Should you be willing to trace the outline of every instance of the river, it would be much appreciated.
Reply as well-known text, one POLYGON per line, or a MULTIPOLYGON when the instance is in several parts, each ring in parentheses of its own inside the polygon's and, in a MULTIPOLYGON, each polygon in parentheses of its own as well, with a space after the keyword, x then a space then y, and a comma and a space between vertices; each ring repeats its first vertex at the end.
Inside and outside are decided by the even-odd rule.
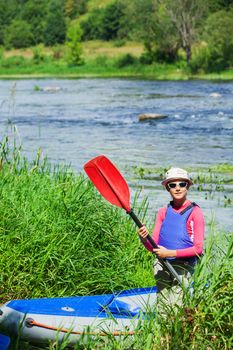
MULTIPOLYGON (((153 213, 169 200, 168 195, 162 188, 156 179, 134 180, 131 170, 135 165, 144 168, 179 166, 183 167, 200 168, 223 163, 233 164, 233 82, 182 81, 176 82, 115 79, 29 79, 11 80, 0 80, 0 130, 2 136, 8 135, 13 138, 13 126, 16 126, 18 142, 22 142, 24 154, 30 159, 34 156, 39 146, 52 162, 70 164, 76 172, 83 171, 83 164, 96 155, 105 154, 119 167, 129 183, 133 193, 138 186, 142 188, 141 197, 149 196, 149 212, 153 213), (157 113, 168 116, 167 118, 155 121, 139 122, 138 116, 143 113, 157 113)), ((233 187, 229 185, 224 191, 213 196, 206 196, 205 191, 199 192, 194 189, 190 194, 190 198, 196 201, 203 209, 208 225, 214 224, 226 230, 232 230, 232 204, 225 206, 224 201, 225 196, 232 198, 233 187)))

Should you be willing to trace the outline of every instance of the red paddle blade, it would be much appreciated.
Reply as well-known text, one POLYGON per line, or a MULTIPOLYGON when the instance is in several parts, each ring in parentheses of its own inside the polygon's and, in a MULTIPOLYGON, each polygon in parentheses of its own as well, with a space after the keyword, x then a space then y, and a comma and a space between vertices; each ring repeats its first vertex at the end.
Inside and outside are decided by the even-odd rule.
POLYGON ((128 186, 125 180, 122 176, 119 171, 115 166, 108 158, 103 155, 96 157, 89 161, 84 165, 84 169, 90 179, 95 186, 104 198, 112 204, 125 209, 128 213, 130 210, 130 195, 128 186))

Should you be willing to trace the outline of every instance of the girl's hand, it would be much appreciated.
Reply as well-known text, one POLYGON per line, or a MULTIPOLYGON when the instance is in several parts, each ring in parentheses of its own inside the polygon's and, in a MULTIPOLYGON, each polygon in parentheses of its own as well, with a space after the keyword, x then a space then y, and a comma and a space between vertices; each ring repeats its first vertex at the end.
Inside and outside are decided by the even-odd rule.
POLYGON ((162 258, 166 258, 170 257, 168 258, 176 257, 176 250, 170 250, 162 246, 158 246, 160 247, 158 248, 153 249, 153 251, 158 257, 162 258))
POLYGON ((138 228, 138 234, 143 242, 146 243, 147 239, 147 237, 149 234, 149 232, 147 228, 143 225, 139 230, 138 228))

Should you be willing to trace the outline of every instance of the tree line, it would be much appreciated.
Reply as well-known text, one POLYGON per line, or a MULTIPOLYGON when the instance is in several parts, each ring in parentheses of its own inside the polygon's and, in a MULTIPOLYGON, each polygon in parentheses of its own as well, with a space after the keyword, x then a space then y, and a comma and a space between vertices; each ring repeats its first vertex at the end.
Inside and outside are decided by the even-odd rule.
POLYGON ((66 38, 67 30, 71 21, 87 11, 87 0, 6 0, 0 0, 0 45, 3 45, 7 48, 24 48, 42 43, 47 46, 51 46, 64 43, 66 38))
POLYGON ((6 48, 23 48, 40 44, 51 46, 68 42, 71 50, 76 51, 76 56, 80 54, 79 42, 90 40, 114 40, 120 44, 127 40, 134 40, 143 42, 146 51, 140 58, 140 63, 149 64, 156 62, 178 62, 191 67, 193 71, 200 69, 207 71, 216 71, 231 67, 233 62, 233 0, 227 0, 127 0, 114 0, 103 7, 97 7, 90 11, 88 9, 89 0, 0 0, 0 44, 6 48))

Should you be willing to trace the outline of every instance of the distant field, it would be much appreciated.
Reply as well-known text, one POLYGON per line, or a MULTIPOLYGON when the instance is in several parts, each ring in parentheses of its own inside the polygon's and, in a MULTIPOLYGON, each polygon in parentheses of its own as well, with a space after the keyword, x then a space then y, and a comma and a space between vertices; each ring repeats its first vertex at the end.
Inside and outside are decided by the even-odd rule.
POLYGON ((118 47, 112 42, 92 41, 88 41, 90 42, 85 42, 83 46, 84 52, 84 56, 90 57, 94 58, 100 55, 105 55, 109 57, 115 57, 120 55, 129 53, 137 57, 138 57, 143 53, 144 49, 142 44, 135 42, 128 42, 124 45, 118 47))
MULTIPOLYGON (((110 57, 116 57, 125 54, 129 53, 137 57, 141 55, 144 49, 143 44, 136 42, 127 42, 123 45, 119 47, 116 46, 116 43, 112 42, 108 42, 96 40, 94 41, 88 41, 83 43, 83 52, 84 58, 95 58, 98 56, 104 55, 110 57)), ((33 48, 29 48, 25 49, 15 49, 4 52, 4 57, 8 58, 14 56, 21 56, 25 58, 33 58, 33 48)), ((52 55, 53 49, 51 48, 44 48, 44 53, 48 55, 52 55)))

